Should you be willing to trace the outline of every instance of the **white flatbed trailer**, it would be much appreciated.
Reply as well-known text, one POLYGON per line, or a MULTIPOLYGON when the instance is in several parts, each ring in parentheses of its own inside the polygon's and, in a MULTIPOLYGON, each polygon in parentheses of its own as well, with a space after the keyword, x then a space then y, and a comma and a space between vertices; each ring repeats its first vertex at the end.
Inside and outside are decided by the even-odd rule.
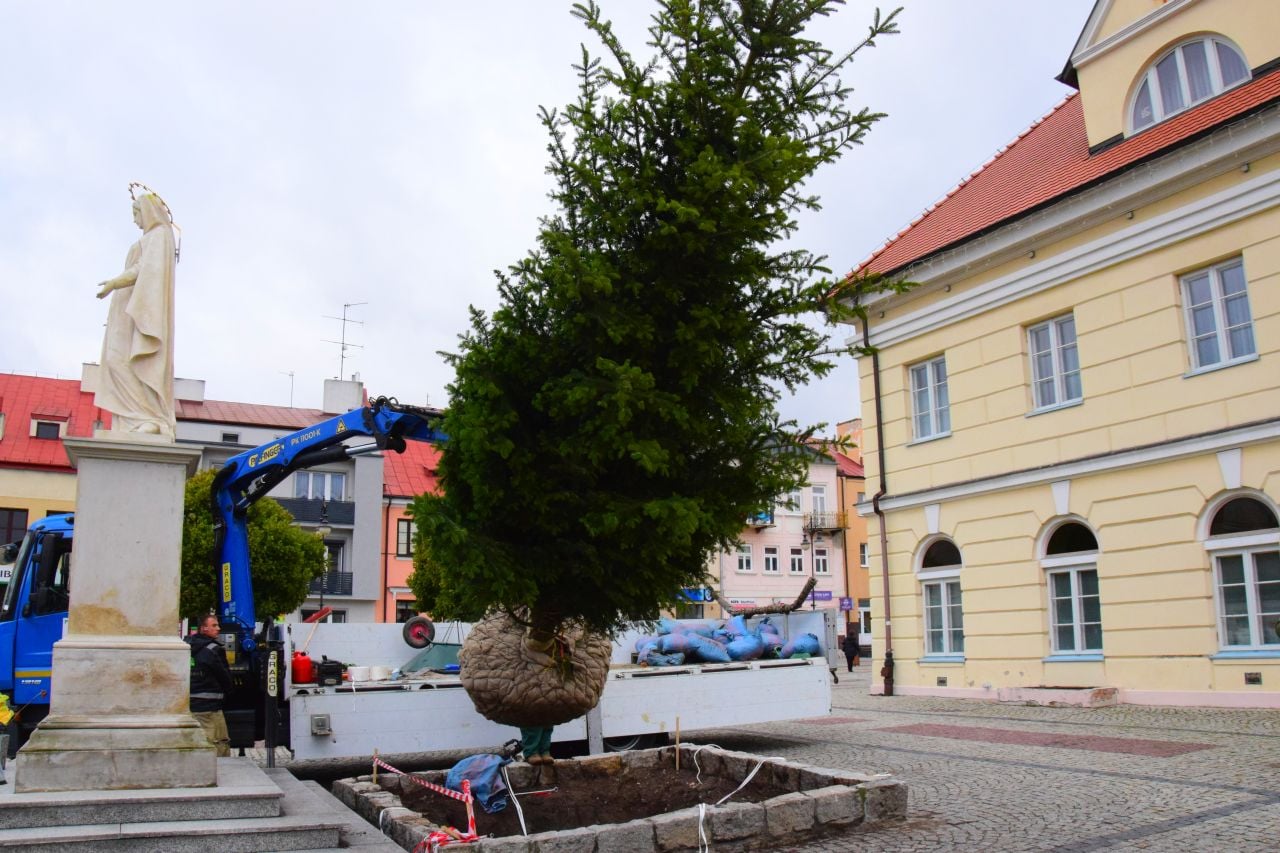
MULTIPOLYGON (((656 735, 668 736, 680 731, 825 716, 831 713, 831 671, 825 658, 648 667, 630 664, 634 631, 615 642, 613 661, 600 703, 589 715, 555 727, 553 741, 587 741, 592 751, 641 745, 656 735)), ((414 677, 323 686, 286 681, 282 697, 288 702, 290 744, 295 760, 350 759, 382 755, 461 750, 492 750, 520 735, 517 729, 487 720, 476 711, 457 675, 430 673, 414 677)), ((352 664, 400 667, 418 653, 403 642, 400 624, 303 624, 288 625, 285 660, 291 660, 293 647, 303 647, 316 662, 325 656, 352 664)), ((469 625, 437 625, 437 643, 462 643, 469 625)), ((790 630, 809 631, 801 619, 790 630)))

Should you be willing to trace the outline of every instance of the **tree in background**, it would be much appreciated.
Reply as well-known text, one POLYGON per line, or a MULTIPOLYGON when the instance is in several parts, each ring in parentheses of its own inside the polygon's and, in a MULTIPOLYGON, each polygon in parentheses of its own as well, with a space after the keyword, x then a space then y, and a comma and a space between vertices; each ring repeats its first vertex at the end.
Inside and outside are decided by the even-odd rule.
MULTIPOLYGON (((264 498, 249 507, 247 521, 255 608, 257 613, 274 615, 292 612, 306 599, 311 581, 324 573, 327 550, 318 536, 294 526, 291 514, 274 499, 264 498)), ((217 472, 211 469, 198 473, 187 482, 185 489, 180 598, 180 611, 184 616, 215 610, 217 583, 213 564, 214 546, 214 520, 210 502, 211 485, 217 472)))
POLYGON ((831 312, 841 292, 821 258, 791 245, 799 210, 819 208, 803 182, 860 140, 880 115, 846 106, 851 90, 840 78, 858 52, 896 30, 895 15, 875 14, 867 36, 848 52, 834 53, 805 34, 807 26, 835 12, 840 0, 662 0, 649 30, 655 56, 641 63, 622 45, 594 2, 572 9, 603 46, 603 60, 582 49, 577 100, 561 111, 543 109, 556 212, 542 221, 536 249, 498 278, 501 306, 490 316, 473 308, 470 330, 460 337, 444 430, 449 436, 440 464, 444 493, 420 496, 412 506, 423 548, 412 583, 421 607, 442 616, 473 619, 499 611, 524 628, 530 648, 546 651, 569 624, 599 635, 674 605, 682 587, 700 585, 710 556, 736 542, 746 518, 803 481, 813 428, 779 420, 779 387, 791 389, 833 368, 830 334, 807 326, 804 317, 831 312))

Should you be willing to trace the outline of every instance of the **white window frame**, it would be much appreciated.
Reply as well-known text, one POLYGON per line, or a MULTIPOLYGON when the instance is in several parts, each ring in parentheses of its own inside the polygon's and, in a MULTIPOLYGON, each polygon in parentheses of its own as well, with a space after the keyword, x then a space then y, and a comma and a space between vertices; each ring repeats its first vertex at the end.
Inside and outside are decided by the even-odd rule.
POLYGON ((779 511, 789 513, 800 513, 802 504, 802 489, 796 488, 785 493, 779 497, 778 504, 779 511))
POLYGON ((1189 360, 1192 374, 1221 368, 1258 359, 1258 354, 1248 290, 1248 281, 1244 271, 1242 256, 1182 275, 1180 281, 1189 360), (1223 290, 1223 271, 1238 267, 1245 287, 1238 293, 1226 295, 1223 290), (1209 302, 1193 303, 1191 289, 1194 283, 1201 278, 1207 278, 1211 292, 1209 302), (1216 361, 1201 362, 1197 340, 1210 338, 1215 341, 1218 357, 1216 361), (1207 333, 1197 335, 1195 323, 1196 310, 1208 308, 1214 327, 1207 333), (1247 328, 1250 350, 1238 353, 1234 352, 1231 331, 1247 328), (1227 302, 1243 303, 1246 320, 1233 326, 1228 323, 1227 302))
POLYGON ((810 486, 811 494, 811 511, 815 516, 826 512, 826 486, 822 484, 815 484, 810 486))
POLYGON ((402 559, 412 557, 414 538, 416 534, 416 525, 415 520, 401 517, 397 519, 397 536, 395 556, 402 559))
POLYGON ((830 573, 828 554, 827 548, 815 548, 813 555, 813 569, 815 575, 829 575, 830 573))
POLYGON ((742 574, 752 572, 753 554, 753 549, 751 544, 747 543, 739 543, 735 552, 736 562, 736 572, 742 574))
POLYGON ((1075 326, 1074 313, 1069 312, 1027 327, 1026 334, 1031 381, 1031 397, 1033 412, 1038 413, 1078 404, 1084 400, 1078 344, 1078 332, 1075 326), (1035 334, 1042 330, 1048 331, 1048 350, 1036 350, 1034 340, 1035 334), (1049 354, 1052 372, 1047 376, 1041 375, 1037 355, 1049 354), (1039 390, 1047 382, 1053 391, 1053 401, 1041 404, 1039 390), (1078 396, 1068 396, 1067 378, 1074 375, 1080 388, 1078 396), (1069 350, 1075 353, 1075 370, 1067 369, 1066 354, 1069 350), (1071 328, 1071 339, 1069 343, 1063 341, 1063 329, 1069 321, 1071 328))
POLYGON ((1102 655, 1104 638, 1102 624, 1100 586, 1097 570, 1096 552, 1043 557, 1041 564, 1045 570, 1049 633, 1051 654, 1057 656, 1092 655, 1102 655), (1091 572, 1099 582, 1098 603, 1098 626, 1099 642, 1096 648, 1087 645, 1085 627, 1088 623, 1084 621, 1084 598, 1081 591, 1081 575, 1091 572), (1071 603, 1071 623, 1059 623, 1057 615, 1054 578, 1066 575, 1069 579, 1069 599, 1071 603), (1073 648, 1061 648, 1058 627, 1066 624, 1071 624, 1073 648))
POLYGON ((923 657, 959 656, 964 654, 964 637, 962 589, 958 570, 945 571, 930 571, 927 575, 931 578, 921 583, 921 598, 923 630, 923 657), (960 615, 959 625, 954 624, 949 593, 953 589, 960 598, 958 602, 960 615), (936 631, 941 631, 942 649, 936 650, 930 647, 931 637, 936 631), (939 604, 935 607, 929 603, 929 593, 932 588, 938 590, 939 604), (940 625, 935 629, 930 622, 931 611, 936 611, 940 625), (953 635, 959 631, 959 644, 955 643, 953 635))
POLYGON ((909 387, 913 441, 923 441, 945 437, 951 434, 949 407, 949 386, 944 355, 908 366, 909 387))
POLYGON ((1239 48, 1229 40, 1217 35, 1188 39, 1164 52, 1151 63, 1137 79, 1126 105, 1126 124, 1131 134, 1144 130, 1210 99, 1223 92, 1249 82, 1252 78, 1248 64, 1239 48), (1193 99, 1186 64, 1184 49, 1193 43, 1204 43, 1210 87, 1209 93, 1197 99, 1193 99), (1158 78, 1158 66, 1171 56, 1175 59, 1179 91, 1183 101, 1181 106, 1171 110, 1165 108, 1163 95, 1158 78), (1225 85, 1216 44, 1221 44, 1236 54, 1247 72, 1245 78, 1225 85), (1134 113, 1145 85, 1150 101, 1152 117, 1149 122, 1139 123, 1134 113))
POLYGON ((789 553, 789 574, 795 575, 804 574, 804 549, 800 547, 791 547, 789 553))
POLYGON ((316 499, 334 501, 346 501, 346 484, 347 476, 345 472, 323 471, 317 471, 295 472, 294 497, 300 499, 316 499), (342 494, 335 496, 333 492, 334 477, 340 478, 343 489, 342 494), (318 478, 322 478, 323 485, 318 495, 315 486, 318 478), (298 494, 302 483, 306 483, 306 494, 298 494))
POLYGON ((1220 650, 1225 651, 1280 651, 1280 642, 1266 643, 1265 628, 1269 620, 1273 625, 1280 620, 1280 614, 1262 614, 1260 608, 1257 569, 1257 556, 1280 553, 1280 534, 1274 531, 1262 531, 1210 538, 1204 543, 1212 558, 1216 604, 1215 611, 1220 650), (1222 558, 1239 557, 1242 563, 1250 641, 1246 644, 1228 643, 1226 603, 1222 573, 1222 558))
POLYGON ((763 574, 780 574, 779 559, 779 550, 777 546, 765 546, 763 550, 763 574))
POLYGON ((869 543, 863 542, 859 544, 859 565, 864 568, 869 568, 869 543))

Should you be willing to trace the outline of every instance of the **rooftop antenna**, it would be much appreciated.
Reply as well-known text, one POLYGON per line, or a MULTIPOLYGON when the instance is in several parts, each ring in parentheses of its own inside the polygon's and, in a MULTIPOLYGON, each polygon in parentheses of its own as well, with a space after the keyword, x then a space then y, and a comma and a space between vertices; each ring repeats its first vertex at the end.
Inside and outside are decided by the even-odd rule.
POLYGON ((293 409, 294 393, 294 371, 279 371, 283 375, 287 375, 290 379, 290 388, 289 407, 293 409))
POLYGON ((352 307, 367 305, 367 301, 359 303, 344 303, 342 317, 336 317, 329 315, 324 316, 329 319, 340 320, 342 324, 341 341, 326 341, 340 346, 340 366, 336 379, 342 380, 344 373, 346 352, 349 347, 363 349, 361 345, 348 343, 346 339, 346 328, 349 323, 363 325, 362 321, 353 320, 348 318, 348 309, 352 307))

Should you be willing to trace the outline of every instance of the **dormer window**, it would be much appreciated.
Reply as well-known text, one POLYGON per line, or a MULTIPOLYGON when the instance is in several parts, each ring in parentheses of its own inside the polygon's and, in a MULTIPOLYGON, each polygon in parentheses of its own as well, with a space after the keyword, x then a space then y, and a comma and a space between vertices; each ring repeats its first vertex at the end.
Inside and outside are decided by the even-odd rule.
POLYGON ((1162 56, 1145 71, 1134 97, 1131 112, 1131 131, 1137 132, 1205 100, 1250 78, 1250 72, 1239 50, 1223 38, 1214 36, 1197 38, 1179 45, 1162 56))

